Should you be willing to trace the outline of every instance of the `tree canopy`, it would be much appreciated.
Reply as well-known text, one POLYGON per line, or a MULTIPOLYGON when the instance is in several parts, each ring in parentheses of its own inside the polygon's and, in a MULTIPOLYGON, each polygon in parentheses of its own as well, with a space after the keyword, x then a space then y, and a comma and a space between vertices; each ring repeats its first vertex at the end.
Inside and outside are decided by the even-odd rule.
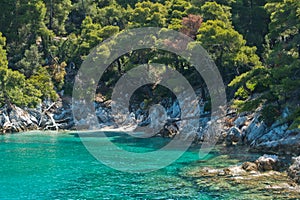
MULTIPOLYGON (((145 1, 135 0, 126 1, 122 0, 27 0, 2 0, 0 4, 2 11, 0 15, 0 81, 1 85, 0 104, 11 103, 23 106, 35 106, 46 99, 54 100, 58 97, 57 93, 64 89, 64 95, 71 95, 75 76, 81 64, 89 53, 91 49, 106 39, 127 29, 139 27, 157 27, 173 29, 187 35, 203 46, 214 60, 220 71, 227 88, 228 97, 239 111, 252 110, 259 107, 263 109, 264 117, 271 122, 277 119, 284 108, 294 107, 293 118, 299 118, 300 52, 300 4, 298 0, 188 0, 149 0, 145 1), (269 117, 269 112, 278 114, 269 117)), ((170 66, 179 71, 191 82, 194 87, 205 87, 204 79, 199 78, 193 67, 189 62, 174 54, 154 49, 142 49, 126 53, 114 61, 99 82, 98 92, 109 97, 111 88, 124 73, 139 64, 159 62, 170 66)), ((295 120, 290 119, 290 124, 294 127, 298 126, 295 120)))

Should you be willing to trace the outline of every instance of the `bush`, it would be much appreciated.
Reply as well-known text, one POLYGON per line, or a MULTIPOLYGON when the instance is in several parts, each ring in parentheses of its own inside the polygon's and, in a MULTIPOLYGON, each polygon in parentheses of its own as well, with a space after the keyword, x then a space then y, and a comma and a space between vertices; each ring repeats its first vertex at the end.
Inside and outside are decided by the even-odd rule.
POLYGON ((262 118, 265 123, 267 126, 271 126, 280 115, 280 111, 279 111, 277 106, 272 105, 269 105, 265 106, 262 110, 262 118))

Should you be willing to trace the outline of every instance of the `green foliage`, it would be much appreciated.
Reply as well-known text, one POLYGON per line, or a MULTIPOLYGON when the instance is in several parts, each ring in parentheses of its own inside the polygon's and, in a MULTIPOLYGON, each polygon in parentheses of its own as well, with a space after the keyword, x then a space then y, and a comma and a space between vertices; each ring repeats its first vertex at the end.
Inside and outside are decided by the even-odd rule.
POLYGON ((142 2, 138 2, 135 6, 135 7, 130 13, 130 18, 129 26, 132 27, 165 27, 166 25, 167 10, 165 6, 163 4, 159 3, 153 3, 149 1, 146 1, 142 2))
POLYGON ((25 50, 35 43, 37 38, 41 35, 42 29, 45 33, 46 26, 44 20, 46 16, 46 7, 42 0, 31 0, 27 1, 15 0, 9 1, 1 1, 0 6, 3 12, 1 17, 0 30, 7 38, 7 47, 8 51, 9 61, 15 63, 22 59, 22 55, 24 55, 25 50), (7 6, 7 10, 5 9, 7 6))
POLYGON ((8 63, 6 55, 6 50, 4 48, 6 45, 6 38, 2 36, 2 34, 0 31, 0 68, 7 68, 5 67, 9 64, 8 63))
POLYGON ((264 107, 263 108, 261 112, 263 121, 264 121, 267 126, 271 126, 276 120, 280 115, 280 111, 278 107, 278 106, 271 105, 267 105, 264 107))
POLYGON ((95 46, 100 42, 102 41, 102 37, 101 39, 99 32, 101 28, 101 25, 97 23, 93 23, 93 21, 91 17, 87 16, 82 23, 81 30, 82 28, 81 35, 82 40, 83 38, 82 46, 88 49, 88 50, 95 46))
POLYGON ((243 99, 247 99, 248 98, 253 94, 257 92, 261 92, 267 89, 269 89, 270 80, 271 78, 269 70, 267 68, 260 66, 256 66, 258 67, 255 67, 251 70, 240 75, 234 78, 228 85, 230 87, 237 89, 237 92, 235 93, 235 97, 243 99))
POLYGON ((300 8, 300 3, 296 0, 283 0, 278 2, 270 2, 265 5, 266 10, 269 12, 271 21, 269 25, 269 32, 266 37, 268 46, 266 57, 267 62, 270 66, 275 67, 292 64, 296 60, 299 58, 300 48, 299 50, 300 36, 300 16, 299 12, 300 8))
POLYGON ((237 99, 233 101, 233 108, 237 109, 239 112, 252 111, 256 110, 262 103, 264 101, 260 98, 255 98, 257 99, 245 100, 239 100, 237 99))
MULTIPOLYGON (((291 0, 281 0, 279 1, 271 1, 264 6, 270 15, 269 32, 266 37, 267 46, 265 53, 266 67, 254 68, 247 72, 242 74, 234 79, 229 85, 229 86, 237 88, 236 97, 238 99, 243 99, 247 101, 239 101, 235 104, 241 108, 245 108, 251 102, 251 98, 254 94, 259 95, 259 99, 263 106, 262 113, 263 119, 267 125, 271 125, 280 115, 280 112, 289 104, 296 106, 300 96, 299 87, 300 89, 300 65, 299 54, 300 50, 299 46, 300 38, 299 39, 300 18, 297 12, 300 8, 299 1, 291 0)), ((289 120, 292 128, 298 127, 298 114, 297 113, 291 115, 292 120, 289 120)), ((255 105, 249 109, 251 110, 255 109, 255 105)))
MULTIPOLYGON (((20 106, 28 106, 33 107, 40 103, 42 99, 48 97, 47 93, 53 100, 57 97, 51 81, 47 80, 42 80, 39 73, 40 70, 37 70, 37 72, 31 72, 39 75, 33 75, 28 79, 21 73, 8 68, 7 63, 8 65, 5 49, 4 51, 5 43, 5 39, 0 32, 0 83, 1 87, 0 94, 0 103, 1 107, 4 103, 13 103, 20 106)), ((41 67, 38 68, 42 69, 41 67)))
POLYGON ((218 20, 209 20, 203 23, 202 24, 199 30, 199 34, 197 38, 203 46, 210 54, 215 61, 220 70, 224 80, 227 84, 234 76, 239 75, 243 73, 256 66, 260 66, 261 62, 259 61, 259 57, 255 54, 256 48, 246 46, 246 42, 243 38, 238 32, 233 29, 232 25, 217 19, 218 20))
POLYGON ((182 27, 182 19, 187 16, 188 12, 187 11, 192 7, 190 3, 188 1, 180 0, 175 0, 167 3, 168 14, 167 21, 169 25, 168 26, 169 29, 177 30, 177 31, 181 29, 182 27))
MULTIPOLYGON (((250 111, 261 107, 264 121, 270 125, 286 105, 296 106, 300 98, 300 4, 298 0, 218 0, 214 1, 202 0, 151 0, 146 1, 102 0, 1 0, 0 5, 2 11, 0 15, 0 92, 0 104, 9 103, 25 106, 34 106, 45 99, 56 99, 58 90, 65 89, 65 94, 71 94, 75 75, 82 62, 92 49, 104 40, 126 29, 138 27, 159 27, 168 28, 179 31, 197 40, 187 45, 189 50, 194 49, 196 43, 201 44, 209 53, 218 67, 224 81, 229 87, 229 97, 233 98, 234 106, 240 111, 250 111), (271 113, 278 113, 271 116, 271 113)), ((100 81, 98 91, 105 92, 108 98, 111 94, 111 89, 121 76, 128 71, 138 65, 148 63, 163 63, 177 70, 188 79, 193 87, 206 87, 204 81, 200 78, 193 66, 186 60, 174 54, 156 49, 143 49, 127 53, 111 63, 100 81)), ((156 36, 146 36, 144 42, 149 40, 173 45, 176 49, 181 47, 180 41, 157 41, 156 36)), ((290 127, 299 127, 299 115, 296 111, 289 120, 290 127)), ((103 47, 98 54, 104 60, 112 54, 107 47, 103 47)), ((163 96, 165 91, 157 88, 156 96, 163 96)), ((176 80, 170 79, 175 84, 176 80)))
POLYGON ((46 24, 50 30, 53 30, 55 34, 65 34, 66 32, 65 28, 65 24, 72 7, 71 0, 44 0, 44 2, 47 8, 46 23, 46 24))
POLYGON ((201 11, 204 17, 204 19, 205 21, 210 20, 218 20, 222 21, 227 24, 231 23, 231 16, 230 7, 219 4, 213 1, 211 2, 207 2, 201 7, 201 11))
POLYGON ((56 57, 51 64, 52 65, 47 66, 48 72, 51 78, 52 82, 56 88, 56 89, 60 90, 63 86, 64 82, 64 78, 66 74, 65 66, 66 68, 67 64, 64 62, 60 63, 57 57, 56 57))
POLYGON ((36 73, 37 69, 41 66, 42 62, 42 53, 39 52, 37 45, 32 45, 31 44, 30 49, 26 50, 25 51, 24 57, 16 64, 20 72, 21 72, 28 78, 35 73, 36 73))
POLYGON ((289 130, 298 129, 300 129, 300 116, 296 116, 298 117, 295 117, 292 123, 289 127, 289 130))
POLYGON ((42 67, 40 67, 35 74, 28 79, 29 84, 33 85, 34 87, 40 91, 42 95, 42 99, 50 99, 55 101, 57 99, 57 95, 54 89, 54 86, 52 80, 51 82, 51 77, 48 72, 46 68, 42 67))
POLYGON ((5 101, 8 101, 17 105, 24 106, 36 106, 38 102, 39 104, 40 102, 41 92, 36 88, 28 82, 26 81, 25 76, 17 71, 15 71, 8 69, 7 72, 6 76, 4 80, 4 85, 3 83, 4 88, 3 90, 5 101))
POLYGON ((112 4, 110 5, 105 7, 97 10, 97 15, 94 17, 96 22, 100 24, 101 24, 102 27, 107 26, 118 26, 122 29, 126 28, 124 27, 127 22, 128 14, 126 9, 117 4, 112 4))
POLYGON ((288 105, 287 108, 288 108, 290 112, 289 116, 288 116, 285 118, 280 120, 284 123, 288 123, 289 124, 289 128, 287 129, 291 130, 295 129, 300 128, 300 109, 299 105, 294 106, 290 105, 288 105))
POLYGON ((256 46, 258 50, 258 55, 262 56, 264 50, 265 42, 265 37, 268 32, 269 16, 264 8, 266 0, 253 0, 249 1, 241 0, 237 0, 232 6, 232 17, 233 25, 235 26, 237 31, 243 35, 247 42, 247 45, 252 46, 256 46))

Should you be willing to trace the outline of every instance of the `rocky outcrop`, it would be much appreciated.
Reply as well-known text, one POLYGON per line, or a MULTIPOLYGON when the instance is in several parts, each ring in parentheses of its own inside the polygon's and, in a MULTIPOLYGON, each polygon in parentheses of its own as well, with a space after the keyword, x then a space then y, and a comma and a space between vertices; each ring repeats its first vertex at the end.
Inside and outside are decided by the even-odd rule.
POLYGON ((240 131, 237 127, 233 126, 235 127, 231 127, 228 132, 226 138, 226 145, 229 146, 237 143, 242 141, 242 137, 241 130, 240 131))
POLYGON ((289 177, 299 184, 300 184, 300 156, 296 157, 293 158, 293 163, 289 168, 287 172, 288 172, 289 177))
POLYGON ((51 130, 68 129, 72 127, 72 119, 70 111, 62 111, 59 115, 57 108, 56 103, 52 103, 45 106, 45 109, 40 108, 34 109, 23 109, 17 106, 13 105, 7 105, 3 106, 0 110, 0 133, 4 134, 9 133, 21 132, 25 131, 34 130, 51 130))
POLYGON ((270 137, 268 137, 269 133, 265 134, 268 136, 261 138, 260 142, 256 143, 252 148, 251 150, 256 152, 260 152, 262 151, 267 152, 271 152, 279 154, 283 154, 298 155, 300 154, 300 131, 299 129, 296 129, 292 130, 288 130, 283 132, 283 134, 279 135, 274 134, 274 136, 270 137))
POLYGON ((283 168, 283 162, 279 160, 278 156, 274 155, 269 155, 265 154, 257 159, 255 162, 245 162, 241 165, 242 169, 248 172, 251 171, 258 171, 262 172, 274 170, 279 171, 283 168))
MULTIPOLYGON (((255 152, 262 152, 276 154, 283 154, 300 155, 300 129, 288 130, 289 126, 287 123, 283 123, 277 120, 271 127, 267 127, 260 117, 259 110, 254 113, 244 113, 238 114, 234 112, 234 110, 229 109, 227 117, 223 121, 224 132, 223 139, 227 146, 238 145, 242 145, 246 144, 250 147, 250 151, 255 152)), ((286 110, 283 114, 282 118, 287 117, 287 113, 286 110)))
POLYGON ((259 119, 260 115, 256 113, 254 117, 247 127, 244 128, 244 132, 247 144, 252 144, 259 138, 263 135, 267 127, 266 126, 263 121, 260 121, 259 119))
POLYGON ((12 105, 7 105, 3 107, 2 107, 0 111, 0 132, 5 133, 18 132, 30 130, 37 129, 38 125, 38 121, 35 116, 30 115, 28 112, 16 106, 12 105))

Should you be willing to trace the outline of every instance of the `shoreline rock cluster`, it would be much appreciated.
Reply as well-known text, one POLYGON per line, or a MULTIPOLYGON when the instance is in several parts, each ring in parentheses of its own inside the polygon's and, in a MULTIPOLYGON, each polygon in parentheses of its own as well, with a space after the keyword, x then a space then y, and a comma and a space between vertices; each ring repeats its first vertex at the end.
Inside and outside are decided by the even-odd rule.
POLYGON ((268 153, 289 155, 296 156, 300 155, 300 129, 291 129, 290 131, 288 124, 277 121, 269 127, 265 125, 265 124, 261 118, 259 111, 254 113, 244 113, 231 115, 226 117, 223 123, 224 130, 222 139, 224 140, 227 146, 238 145, 246 145, 250 147, 250 151, 255 152, 263 152, 268 153))
POLYGON ((3 106, 0 110, 0 133, 4 134, 8 133, 12 133, 28 131, 33 130, 65 130, 73 128, 74 123, 72 119, 72 115, 71 110, 65 110, 61 112, 59 110, 58 103, 51 103, 42 107, 38 109, 33 109, 27 108, 23 109, 15 105, 7 105, 3 106))

